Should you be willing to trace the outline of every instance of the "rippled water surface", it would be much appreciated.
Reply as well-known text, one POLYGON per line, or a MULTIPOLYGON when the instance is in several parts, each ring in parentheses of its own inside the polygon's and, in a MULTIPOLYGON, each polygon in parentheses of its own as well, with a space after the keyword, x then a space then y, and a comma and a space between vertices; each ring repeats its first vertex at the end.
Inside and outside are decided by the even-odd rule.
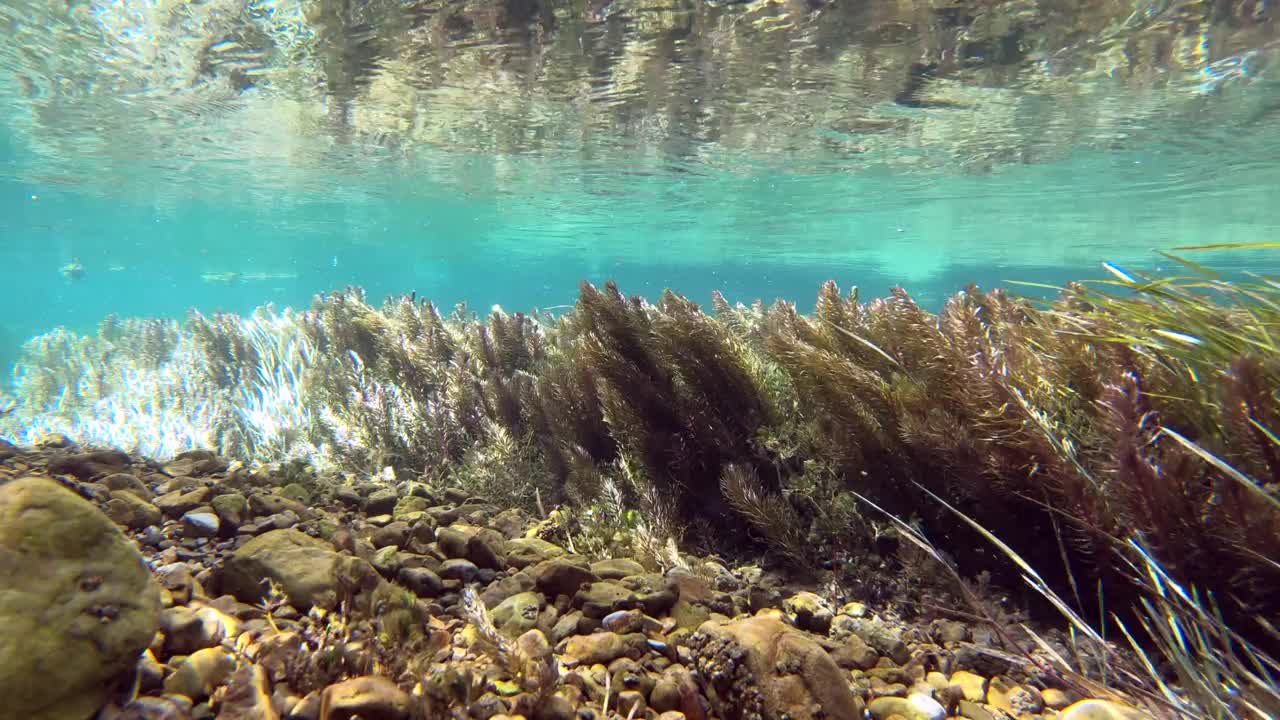
POLYGON ((617 277, 628 292, 651 294, 669 286, 702 301, 713 287, 741 300, 786 296, 806 303, 826 277, 878 294, 900 282, 929 304, 971 281, 989 285, 1012 279, 1051 282, 1098 274, 1101 260, 1153 266, 1159 247, 1276 239, 1280 218, 1280 114, 1276 5, 1265 1, 1157 2, 1018 0, 787 1, 627 0, 368 1, 350 0, 0 0, 0 272, 15 299, 0 331, 17 339, 56 324, 89 325, 106 313, 176 314, 188 307, 243 310, 260 303, 306 304, 313 293, 349 284, 366 285, 374 296, 413 290, 441 301, 516 307, 572 302, 578 280, 617 277), (58 272, 75 261, 84 269, 74 279, 58 272))

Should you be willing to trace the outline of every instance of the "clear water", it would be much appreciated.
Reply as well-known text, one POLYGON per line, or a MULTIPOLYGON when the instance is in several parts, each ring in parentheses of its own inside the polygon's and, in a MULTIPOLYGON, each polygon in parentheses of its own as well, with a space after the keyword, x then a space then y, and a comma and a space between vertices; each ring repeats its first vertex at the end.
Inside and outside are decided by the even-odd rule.
MULTIPOLYGON (((260 304, 307 306, 315 293, 358 284, 373 298, 412 291, 440 302, 525 309, 573 303, 578 282, 617 279, 624 291, 652 296, 667 287, 702 301, 716 288, 735 300, 789 298, 807 306, 825 278, 877 295, 900 283, 930 307, 971 281, 989 287, 1013 280, 1054 283, 1099 276, 1102 260, 1149 269, 1161 263, 1154 251, 1189 244, 1276 241, 1280 224, 1280 87, 1274 3, 1146 2, 720 2, 669 0, 339 3, 328 0, 0 0, 0 270, 7 308, 0 318, 0 362, 9 362, 21 340, 60 324, 90 330, 105 314, 179 316, 189 308, 244 312, 260 304), (78 280, 58 272, 73 261, 85 268, 78 280)), ((1248 255, 1198 258, 1255 270, 1248 255)))

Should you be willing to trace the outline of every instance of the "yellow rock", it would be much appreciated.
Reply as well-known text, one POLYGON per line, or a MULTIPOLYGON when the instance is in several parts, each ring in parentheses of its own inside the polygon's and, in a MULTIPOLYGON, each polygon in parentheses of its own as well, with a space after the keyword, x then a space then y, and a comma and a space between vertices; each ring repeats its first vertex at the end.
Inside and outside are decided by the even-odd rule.
POLYGON ((935 671, 929 671, 925 677, 925 681, 936 690, 942 690, 946 688, 949 683, 945 674, 935 671))
POLYGON ((213 690, 225 683, 236 669, 235 655, 221 646, 199 650, 187 657, 164 682, 165 693, 185 695, 194 701, 198 701, 212 694, 213 690))
POLYGON ((1013 716, 1038 713, 1043 709, 1044 703, 1039 691, 1032 687, 1026 687, 1015 684, 1005 678, 997 676, 990 681, 987 691, 987 704, 1013 716))
POLYGON ((1045 689, 1041 694, 1047 707, 1054 710, 1061 710, 1069 706, 1072 701, 1072 697, 1066 692, 1062 690, 1054 688, 1045 689))
POLYGON ((987 681, 984 677, 968 671, 961 670, 953 673, 950 679, 950 683, 960 687, 963 693, 964 699, 978 703, 985 703, 987 694, 987 681))
POLYGON ((898 715, 905 720, 943 720, 946 716, 945 709, 936 701, 926 695, 918 694, 911 694, 907 698, 893 697, 881 697, 871 701, 867 706, 867 711, 874 720, 887 720, 898 715))
POLYGON ((1138 710, 1113 701, 1096 699, 1081 700, 1066 708, 1059 716, 1059 720, 1153 720, 1151 716, 1138 710))

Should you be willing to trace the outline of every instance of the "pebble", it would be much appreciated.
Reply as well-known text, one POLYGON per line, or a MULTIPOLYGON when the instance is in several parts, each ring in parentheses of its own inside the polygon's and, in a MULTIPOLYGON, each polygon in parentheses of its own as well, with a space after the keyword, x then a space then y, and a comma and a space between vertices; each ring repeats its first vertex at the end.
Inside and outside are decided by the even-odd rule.
POLYGON ((895 715, 900 716, 906 720, 945 720, 947 713, 941 704, 926 695, 918 694, 912 694, 905 698, 893 697, 881 697, 871 701, 867 706, 867 710, 871 717, 877 720, 886 720, 895 715))

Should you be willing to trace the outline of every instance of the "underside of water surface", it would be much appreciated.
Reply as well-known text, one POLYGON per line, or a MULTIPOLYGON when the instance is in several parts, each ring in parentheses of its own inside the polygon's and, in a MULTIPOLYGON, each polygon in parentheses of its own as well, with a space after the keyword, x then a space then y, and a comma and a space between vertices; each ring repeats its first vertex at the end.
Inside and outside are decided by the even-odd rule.
MULTIPOLYGON (((79 579, 49 604, 99 593, 145 598, 134 603, 87 602, 102 663, 64 669, 65 697, 27 692, 16 707, 39 720, 554 718, 680 720, 755 718, 1266 718, 1279 716, 1280 395, 1280 19, 1272 2, 1063 0, 6 0, 0 7, 0 505, 0 582, 49 577, 8 558, 45 563, 79 579), (117 569, 141 556, 149 572, 84 576, 92 536, 117 569), (30 520, 53 506, 86 531, 30 520), (327 563, 323 581, 279 557, 327 563)), ((0 602, 0 645, 0 697, 59 664, 41 623, 0 602)))

